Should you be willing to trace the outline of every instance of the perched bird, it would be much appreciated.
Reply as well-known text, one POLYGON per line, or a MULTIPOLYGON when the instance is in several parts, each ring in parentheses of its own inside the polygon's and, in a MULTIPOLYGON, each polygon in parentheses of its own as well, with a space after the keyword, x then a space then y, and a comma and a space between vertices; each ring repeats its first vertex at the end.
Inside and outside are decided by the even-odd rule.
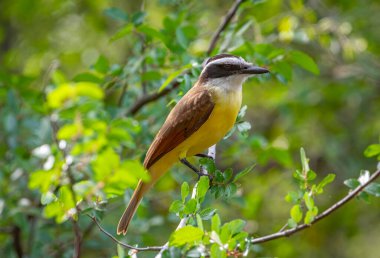
POLYGON ((129 203, 120 220, 117 229, 117 234, 126 234, 130 222, 143 196, 160 177, 164 175, 175 162, 179 161, 191 167, 191 165, 186 158, 200 153, 206 149, 220 141, 228 131, 232 128, 234 124, 241 106, 242 98, 242 84, 249 77, 256 74, 269 73, 267 69, 255 66, 240 57, 228 54, 219 54, 206 60, 203 65, 203 69, 196 83, 181 99, 171 111, 162 127, 157 134, 146 155, 144 163, 144 167, 148 170, 151 179, 148 183, 140 180, 129 203))

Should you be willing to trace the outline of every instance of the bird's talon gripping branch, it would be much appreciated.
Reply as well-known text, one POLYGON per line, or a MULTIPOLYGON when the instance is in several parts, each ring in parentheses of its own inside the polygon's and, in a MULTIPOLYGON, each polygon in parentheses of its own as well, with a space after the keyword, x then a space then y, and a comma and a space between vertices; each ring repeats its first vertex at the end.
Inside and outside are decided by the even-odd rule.
POLYGON ((201 177, 203 174, 202 172, 198 170, 195 166, 190 163, 187 159, 183 158, 184 159, 180 159, 180 162, 191 169, 194 172, 199 176, 197 177, 201 177))
POLYGON ((210 175, 206 173, 200 172, 202 171, 197 169, 197 168, 184 158, 179 160, 181 161, 180 162, 187 166, 188 167, 194 172, 198 175, 198 179, 199 181, 200 177, 205 176, 209 177, 210 182, 211 182, 213 178, 212 175, 210 175))

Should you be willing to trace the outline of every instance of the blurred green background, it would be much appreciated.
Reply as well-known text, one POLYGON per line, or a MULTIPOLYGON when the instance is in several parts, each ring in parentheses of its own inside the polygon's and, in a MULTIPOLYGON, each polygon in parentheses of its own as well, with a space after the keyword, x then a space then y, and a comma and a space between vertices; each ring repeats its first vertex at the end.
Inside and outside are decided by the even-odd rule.
MULTIPOLYGON (((105 228, 114 233, 119 218, 129 199, 138 178, 143 174, 141 162, 148 147, 172 106, 195 83, 212 37, 233 1, 180 1, 168 0, 146 1, 116 1, 1 0, 0 5, 0 120, 0 252, 3 257, 71 257, 73 253, 73 231, 69 216, 76 212, 69 196, 73 185, 83 212, 96 212, 105 228), (130 109, 143 95, 155 93, 169 79, 179 76, 179 86, 166 95, 134 112, 130 109), (188 69, 189 73, 183 76, 175 72, 188 69)), ((246 1, 223 33, 213 53, 226 52, 243 56, 246 60, 268 67, 272 74, 251 79, 245 84, 243 104, 248 106, 244 120, 251 123, 251 129, 242 133, 237 132, 217 146, 217 166, 221 169, 232 167, 236 172, 256 163, 254 171, 240 180, 241 186, 232 198, 218 199, 208 196, 206 204, 217 209, 223 221, 240 218, 247 221, 246 231, 257 237, 277 231, 287 222, 291 205, 284 200, 286 193, 297 188, 291 173, 300 168, 299 149, 304 147, 310 160, 310 166, 321 178, 328 173, 336 173, 336 179, 317 200, 321 211, 348 193, 348 188, 342 183, 345 179, 358 176, 361 169, 375 171, 376 159, 365 158, 363 153, 368 145, 379 142, 380 128, 380 18, 380 3, 374 0, 338 1, 267 0, 263 1, 246 1)), ((287 239, 281 239, 253 247, 250 257, 378 257, 380 202, 370 198, 371 204, 355 200, 311 228, 287 239)), ((180 185, 185 180, 194 185, 196 177, 179 164, 173 168, 144 199, 124 241, 143 246, 164 244, 178 223, 178 217, 167 213, 171 202, 180 196, 180 185)), ((112 257, 118 255, 116 245, 96 228, 88 217, 80 214, 78 224, 83 235, 81 257, 112 257)), ((141 253, 140 257, 152 257, 153 253, 141 253)))

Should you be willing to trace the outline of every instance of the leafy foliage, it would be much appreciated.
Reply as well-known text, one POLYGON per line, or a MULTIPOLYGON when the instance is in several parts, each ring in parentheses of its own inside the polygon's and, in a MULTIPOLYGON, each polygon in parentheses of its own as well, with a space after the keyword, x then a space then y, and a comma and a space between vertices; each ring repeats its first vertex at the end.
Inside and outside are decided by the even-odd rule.
MULTIPOLYGON (((294 236, 291 240, 257 245, 250 244, 253 237, 277 230, 288 220, 287 227, 310 223, 330 202, 348 191, 338 183, 349 177, 344 183, 352 190, 366 182, 371 176, 365 169, 357 179, 356 172, 363 168, 374 168, 376 159, 366 159, 362 156, 380 158, 378 139, 380 102, 378 91, 380 42, 377 31, 379 20, 374 18, 380 10, 378 2, 342 1, 312 3, 301 1, 245 1, 222 33, 212 54, 227 52, 242 56, 247 60, 270 69, 271 74, 255 77, 245 83, 243 105, 233 129, 218 146, 217 162, 202 157, 198 164, 208 171, 210 178, 202 177, 194 189, 194 179, 183 167, 173 167, 171 175, 163 178, 142 202, 127 236, 128 242, 143 245, 157 245, 169 240, 170 247, 164 255, 175 257, 182 255, 219 257, 251 255, 260 256, 302 257, 307 253, 314 257, 338 256, 345 257, 371 256, 378 253, 376 245, 367 245, 379 236, 376 213, 379 208, 378 201, 368 206, 352 205, 343 213, 301 237, 294 236), (292 174, 298 188, 292 190, 291 172, 296 166, 296 152, 304 145, 311 158, 311 163, 301 149, 301 168, 292 174), (187 226, 174 232, 179 220, 187 218, 187 226), (345 250, 336 250, 336 239, 345 243, 345 250), (334 171, 338 180, 333 183, 335 175, 319 171, 334 171)), ((112 233, 138 179, 150 180, 141 163, 145 152, 170 109, 194 83, 199 73, 211 38, 231 3, 227 1, 145 1, 141 6, 139 2, 115 1, 111 7, 105 0, 79 2, 51 1, 48 5, 43 1, 4 0, 0 9, 0 134, 3 140, 0 150, 0 253, 7 257, 73 257, 76 229, 82 238, 82 256, 132 256, 118 245, 107 249, 103 236, 85 214, 95 216, 112 233), (142 100, 161 95, 139 106, 142 100)), ((360 193, 359 198, 369 201, 380 195, 378 183, 372 183, 360 193)))

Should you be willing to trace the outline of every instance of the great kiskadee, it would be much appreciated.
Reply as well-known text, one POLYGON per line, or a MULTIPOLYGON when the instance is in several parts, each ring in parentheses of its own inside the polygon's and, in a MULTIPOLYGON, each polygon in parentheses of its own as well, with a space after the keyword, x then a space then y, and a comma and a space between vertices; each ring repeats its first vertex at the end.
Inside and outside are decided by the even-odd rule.
POLYGON ((188 164, 186 158, 200 153, 206 149, 220 141, 228 131, 232 128, 234 124, 241 106, 242 98, 242 84, 250 76, 269 72, 267 69, 258 67, 246 62, 243 58, 228 54, 220 54, 206 60, 203 65, 203 69, 197 82, 182 98, 171 111, 162 127, 157 134, 146 155, 144 162, 144 166, 148 171, 150 175, 150 182, 143 182, 140 180, 128 205, 119 222, 117 230, 117 234, 126 234, 128 226, 143 196, 158 179, 167 172, 174 163, 178 161, 188 164))

